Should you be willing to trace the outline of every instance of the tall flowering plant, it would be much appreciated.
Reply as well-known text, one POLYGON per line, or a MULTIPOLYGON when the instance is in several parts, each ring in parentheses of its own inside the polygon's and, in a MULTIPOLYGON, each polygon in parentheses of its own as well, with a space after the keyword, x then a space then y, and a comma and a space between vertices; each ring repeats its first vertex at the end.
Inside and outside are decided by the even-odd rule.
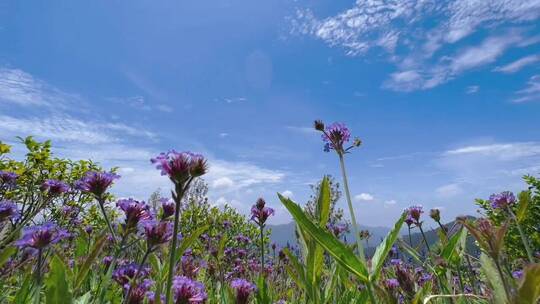
MULTIPOLYGON (((150 160, 163 175, 168 177, 174 185, 174 189, 172 192, 172 197, 175 203, 174 217, 173 236, 176 236, 178 235, 179 229, 180 212, 182 200, 190 185, 194 179, 203 175, 207 172, 207 161, 202 155, 189 152, 178 152, 173 150, 166 153, 162 153, 150 160)), ((169 251, 169 267, 165 292, 165 304, 170 304, 172 300, 172 295, 171 290, 173 286, 173 279, 176 260, 176 250, 178 238, 173 237, 169 251)))
POLYGON ((346 146, 350 140, 351 136, 351 132, 345 124, 337 122, 327 126, 320 120, 316 120, 314 123, 314 128, 318 131, 322 133, 322 139, 325 144, 324 149, 325 152, 335 151, 338 156, 343 180, 344 189, 347 201, 355 238, 360 257, 364 264, 366 263, 365 258, 364 250, 359 233, 356 217, 352 203, 346 171, 344 156, 354 148, 359 147, 362 143, 360 139, 355 138, 352 145, 346 146))

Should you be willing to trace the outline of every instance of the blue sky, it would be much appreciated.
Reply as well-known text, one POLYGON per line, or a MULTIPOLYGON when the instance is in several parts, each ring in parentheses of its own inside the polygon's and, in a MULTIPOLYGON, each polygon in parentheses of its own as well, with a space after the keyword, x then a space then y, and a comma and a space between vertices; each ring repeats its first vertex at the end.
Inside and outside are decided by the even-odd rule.
MULTIPOLYGON (((168 189, 168 181, 149 165, 149 157, 170 149, 199 151, 210 159, 210 199, 216 204, 229 203, 245 213, 258 196, 263 196, 278 211, 272 223, 285 223, 291 219, 276 199, 275 192, 285 192, 300 203, 310 196, 309 186, 327 172, 339 177, 337 158, 323 151, 320 137, 310 129, 313 119, 345 122, 365 144, 346 159, 359 221, 368 225, 390 225, 404 208, 413 203, 443 208, 443 217, 449 220, 459 214, 476 212, 473 200, 496 191, 523 189, 521 175, 540 173, 540 1, 474 1, 470 0, 438 1, 235 1, 217 0, 211 1, 113 1, 51 1, 45 2, 3 1, 0 7, 0 140, 15 143, 15 136, 35 135, 39 139, 51 138, 58 156, 95 159, 107 167, 118 166, 123 177, 114 190, 120 196, 146 197, 157 188, 168 189)), ((15 154, 22 156, 21 146, 16 147, 15 154)))

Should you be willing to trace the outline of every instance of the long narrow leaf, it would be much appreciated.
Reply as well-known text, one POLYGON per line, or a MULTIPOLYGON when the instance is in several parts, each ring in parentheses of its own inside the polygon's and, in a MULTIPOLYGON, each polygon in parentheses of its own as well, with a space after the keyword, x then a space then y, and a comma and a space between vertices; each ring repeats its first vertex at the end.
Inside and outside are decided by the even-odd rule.
POLYGON ((95 260, 101 252, 103 248, 106 243, 107 238, 106 234, 102 234, 96 241, 92 249, 92 250, 79 270, 75 282, 75 289, 79 288, 79 287, 86 277, 91 266, 95 260))
POLYGON ((50 265, 50 273, 45 281, 46 291, 46 304, 68 303, 72 303, 72 293, 71 293, 66 275, 66 266, 62 260, 56 255, 54 255, 51 260, 50 265))
POLYGON ((377 280, 383 266, 386 258, 389 252, 396 241, 399 235, 402 226, 405 219, 406 213, 404 212, 399 219, 395 224, 394 227, 388 234, 385 238, 378 246, 376 250, 372 259, 372 267, 370 277, 373 283, 377 280))
POLYGON ((331 234, 325 230, 312 223, 298 205, 289 199, 277 194, 283 204, 289 211, 299 226, 303 229, 329 253, 341 265, 350 272, 358 277, 363 282, 368 282, 368 272, 363 263, 358 258, 351 249, 342 243, 331 234))

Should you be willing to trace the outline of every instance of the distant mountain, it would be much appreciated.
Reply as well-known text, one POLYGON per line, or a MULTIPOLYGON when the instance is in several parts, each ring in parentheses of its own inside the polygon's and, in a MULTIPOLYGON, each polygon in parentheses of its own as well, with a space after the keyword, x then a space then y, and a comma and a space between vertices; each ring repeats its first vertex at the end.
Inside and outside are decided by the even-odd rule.
MULTIPOLYGON (((267 227, 271 229, 271 241, 274 242, 280 246, 285 246, 288 242, 292 245, 296 244, 295 230, 296 226, 294 222, 280 225, 270 225, 267 227)), ((366 254, 370 256, 373 254, 376 247, 384 238, 389 233, 391 229, 387 227, 372 227, 359 225, 359 230, 369 230, 372 235, 368 243, 364 240, 364 245, 366 248, 366 254)), ((430 246, 433 246, 439 239, 437 232, 440 228, 433 229, 425 224, 424 231, 427 241, 430 246)), ((411 232, 411 238, 413 247, 421 248, 425 248, 423 237, 417 228, 413 228, 411 232)), ((467 250, 475 256, 477 253, 478 249, 471 237, 469 237, 467 241, 467 250)), ((408 230, 406 227, 401 230, 401 237, 405 242, 409 243, 408 230)), ((452 221, 444 225, 450 232, 457 227, 456 222, 452 221)), ((345 236, 349 243, 354 242, 352 231, 345 236)))
MULTIPOLYGON (((270 225, 267 227, 271 229, 271 241, 281 246, 285 246, 288 242, 293 245, 296 244, 296 239, 295 230, 296 226, 294 222, 278 225, 270 225)), ((359 225, 359 230, 369 230, 372 235, 368 243, 364 242, 364 245, 374 246, 380 242, 389 232, 391 228, 385 227, 375 227, 365 226, 359 225)), ((350 242, 354 242, 352 231, 346 234, 346 239, 350 242)))

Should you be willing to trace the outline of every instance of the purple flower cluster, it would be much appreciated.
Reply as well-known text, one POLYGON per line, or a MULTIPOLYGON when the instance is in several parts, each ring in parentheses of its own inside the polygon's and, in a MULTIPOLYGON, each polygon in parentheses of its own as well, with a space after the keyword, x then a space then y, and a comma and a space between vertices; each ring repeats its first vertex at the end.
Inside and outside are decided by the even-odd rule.
POLYGON ((4 171, 0 170, 0 186, 3 187, 8 188, 12 187, 16 185, 17 178, 19 177, 16 173, 12 172, 4 171))
POLYGON ((162 198, 160 200, 162 208, 162 213, 161 217, 162 219, 166 219, 174 215, 175 211, 175 203, 172 199, 162 198))
POLYGON ((207 296, 205 290, 205 286, 201 282, 195 281, 187 277, 183 276, 176 276, 173 281, 172 289, 173 288, 174 303, 179 304, 189 303, 192 304, 198 304, 205 303, 207 296))
POLYGON ((49 179, 42 183, 41 189, 46 192, 50 195, 55 196, 68 192, 70 190, 70 186, 64 182, 59 180, 51 179, 49 179))
POLYGON ((386 288, 391 289, 395 289, 399 287, 399 283, 397 279, 393 278, 392 278, 385 280, 385 284, 386 288))
POLYGON ((54 244, 65 238, 69 236, 69 233, 65 230, 59 227, 55 223, 49 222, 40 225, 29 227, 24 229, 22 238, 14 243, 21 248, 30 247, 36 249, 42 249, 52 244, 54 244))
POLYGON ((143 201, 138 201, 131 198, 126 199, 121 199, 117 201, 116 205, 124 212, 125 216, 125 220, 124 229, 128 230, 136 228, 140 221, 152 220, 152 215, 149 206, 143 201))
POLYGON ((505 191, 498 194, 492 194, 489 199, 492 208, 497 209, 505 209, 510 206, 516 203, 516 199, 513 193, 509 191, 505 191))
POLYGON ((191 177, 197 177, 205 174, 207 170, 207 163, 202 155, 189 152, 178 152, 173 150, 166 153, 161 153, 156 157, 151 159, 152 164, 156 164, 156 168, 160 170, 162 175, 167 175, 174 184, 183 184, 191 177))
POLYGON ((256 286, 252 283, 244 279, 239 278, 231 281, 231 287, 235 290, 236 294, 236 303, 239 304, 247 304, 250 296, 253 292, 257 290, 256 286))
POLYGON ((134 286, 129 287, 129 284, 124 287, 125 292, 130 294, 126 294, 127 298, 125 303, 130 304, 143 304, 146 297, 150 297, 155 294, 152 292, 150 292, 150 288, 153 286, 154 282, 148 279, 144 279, 141 283, 133 285, 134 286))
POLYGON ((16 204, 16 203, 13 202, 9 200, 3 200, 1 201, 0 202, 0 223, 6 220, 12 219, 15 220, 19 219, 20 213, 16 204))
POLYGON ((259 198, 256 203, 251 209, 251 220, 252 220, 260 226, 264 226, 269 216, 274 215, 274 209, 265 206, 266 202, 261 198, 259 198))
POLYGON ((337 223, 335 224, 328 224, 327 227, 336 237, 338 237, 343 233, 348 231, 348 225, 344 223, 337 223))
POLYGON ((171 240, 173 233, 172 228, 172 223, 165 221, 148 220, 140 223, 144 230, 144 234, 146 238, 148 247, 153 248, 162 244, 164 244, 171 240))
POLYGON ((350 140, 351 135, 350 131, 346 125, 342 123, 336 122, 326 127, 326 128, 322 135, 322 140, 326 143, 324 148, 325 152, 329 152, 331 148, 332 149, 338 151, 344 151, 343 145, 350 140))
POLYGON ((120 176, 114 173, 110 172, 103 172, 89 171, 79 180, 75 184, 76 189, 86 192, 91 193, 98 198, 102 198, 105 193, 112 184, 116 179, 120 178, 120 176))
POLYGON ((406 209, 407 214, 406 221, 407 225, 415 224, 416 226, 420 226, 421 224, 420 218, 422 213, 423 213, 423 207, 419 205, 415 205, 417 206, 412 206, 406 209))
POLYGON ((112 277, 117 283, 123 287, 129 287, 130 280, 131 280, 136 276, 136 274, 138 278, 144 278, 148 276, 150 271, 149 267, 141 267, 138 264, 130 263, 117 268, 113 271, 112 277), (140 267, 141 269, 139 275, 137 273, 140 267))

